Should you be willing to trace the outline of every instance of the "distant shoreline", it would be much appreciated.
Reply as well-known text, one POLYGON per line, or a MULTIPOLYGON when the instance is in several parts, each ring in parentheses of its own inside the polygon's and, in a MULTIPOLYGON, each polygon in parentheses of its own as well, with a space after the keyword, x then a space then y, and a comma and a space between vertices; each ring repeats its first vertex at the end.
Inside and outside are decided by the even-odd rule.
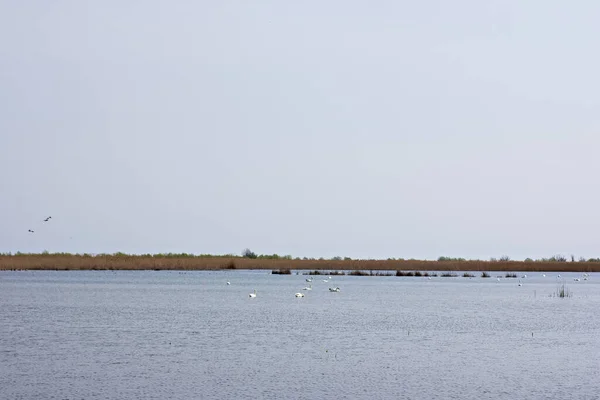
POLYGON ((491 271, 540 272, 600 272, 600 262, 522 261, 497 261, 463 260, 436 261, 422 260, 363 260, 287 259, 251 258, 231 256, 154 255, 137 255, 117 254, 87 255, 58 253, 60 254, 32 254, 0 255, 0 270, 199 270, 273 270, 288 269, 293 270, 346 271, 491 271))

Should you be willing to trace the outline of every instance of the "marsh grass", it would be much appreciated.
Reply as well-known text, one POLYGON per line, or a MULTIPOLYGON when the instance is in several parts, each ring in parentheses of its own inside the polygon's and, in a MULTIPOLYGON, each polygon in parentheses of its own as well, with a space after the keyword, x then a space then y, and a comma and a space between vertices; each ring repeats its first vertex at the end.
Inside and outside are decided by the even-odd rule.
POLYGON ((554 297, 564 298, 568 297, 572 297, 572 293, 568 288, 564 282, 563 284, 558 287, 555 293, 554 297))
POLYGON ((393 276, 393 273, 389 272, 376 271, 372 271, 372 270, 368 272, 364 271, 356 270, 348 273, 348 275, 353 276, 393 276))
MULTIPOLYGON (((263 257, 251 258, 232 255, 196 255, 185 253, 176 253, 131 255, 120 252, 112 254, 87 254, 45 253, 8 253, 0 254, 0 270, 171 270, 221 270, 226 269, 275 270, 285 268, 296 270, 316 271, 321 274, 328 270, 330 275, 345 273, 336 271, 389 271, 393 273, 397 271, 447 271, 446 276, 453 276, 454 271, 525 271, 554 272, 600 272, 600 262, 565 262, 543 261, 528 262, 516 261, 448 260, 444 261, 410 260, 363 260, 343 259, 339 260, 311 259, 267 258, 263 257)), ((506 277, 517 277, 516 273, 506 277)))
POLYGON ((490 278, 491 276, 490 274, 484 271, 483 273, 482 271, 481 277, 484 278, 490 278))
POLYGON ((346 272, 342 271, 324 271, 314 270, 312 271, 311 271, 303 273, 303 275, 320 275, 337 276, 341 276, 346 275, 346 272))
POLYGON ((291 270, 289 269, 279 269, 277 270, 272 270, 272 274, 287 275, 291 275, 291 270))
POLYGON ((506 273, 505 276, 505 278, 517 278, 517 274, 515 273, 506 273))
POLYGON ((467 272, 466 272, 461 276, 469 278, 475 277, 475 275, 467 272))
POLYGON ((362 271, 358 270, 356 270, 348 273, 348 275, 353 276, 368 276, 371 275, 367 272, 362 271))
POLYGON ((450 272, 445 272, 441 274, 441 277, 457 277, 458 275, 456 273, 450 272))

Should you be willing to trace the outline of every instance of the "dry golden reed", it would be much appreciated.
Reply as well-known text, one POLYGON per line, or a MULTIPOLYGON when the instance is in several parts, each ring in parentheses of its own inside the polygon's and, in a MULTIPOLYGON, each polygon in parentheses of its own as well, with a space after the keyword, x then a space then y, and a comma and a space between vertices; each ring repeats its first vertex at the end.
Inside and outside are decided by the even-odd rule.
POLYGON ((333 270, 364 271, 390 270, 397 271, 513 271, 600 272, 600 262, 556 262, 538 261, 534 262, 512 261, 481 261, 477 260, 439 261, 411 260, 336 260, 248 258, 232 256, 189 256, 135 255, 119 254, 87 255, 58 253, 60 254, 38 254, 0 255, 0 270, 202 270, 247 269, 333 270))

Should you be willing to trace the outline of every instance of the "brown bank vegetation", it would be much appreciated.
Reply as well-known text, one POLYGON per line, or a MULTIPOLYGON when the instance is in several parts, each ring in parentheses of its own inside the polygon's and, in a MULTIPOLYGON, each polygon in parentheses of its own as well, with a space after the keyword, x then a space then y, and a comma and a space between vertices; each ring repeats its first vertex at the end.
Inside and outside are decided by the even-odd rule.
POLYGON ((437 261, 393 259, 381 260, 358 260, 336 257, 332 259, 302 259, 289 256, 267 255, 257 255, 251 252, 245 253, 241 256, 231 255, 218 256, 212 255, 170 254, 159 254, 133 255, 121 253, 109 254, 85 254, 51 253, 44 252, 39 254, 24 253, 0 254, 0 270, 212 270, 235 269, 295 270, 396 271, 495 271, 600 272, 600 259, 572 261, 555 257, 538 260, 514 261, 507 259, 485 261, 481 260, 469 260, 441 257, 437 261))

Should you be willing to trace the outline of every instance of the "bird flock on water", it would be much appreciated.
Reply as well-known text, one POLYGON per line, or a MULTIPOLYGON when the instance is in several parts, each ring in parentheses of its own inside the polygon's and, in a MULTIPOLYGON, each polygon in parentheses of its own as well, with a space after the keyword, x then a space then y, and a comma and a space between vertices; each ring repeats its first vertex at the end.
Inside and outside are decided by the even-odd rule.
MULTIPOLYGON (((312 284, 313 278, 306 278, 305 280, 309 283, 307 287, 306 285, 302 290, 307 291, 312 291, 312 284)), ((587 281, 589 277, 589 274, 583 272, 582 278, 574 278, 574 281, 578 281, 583 280, 587 281)), ((523 286, 522 279, 527 279, 527 275, 523 274, 518 281, 518 286, 523 286)), ((331 292, 340 292, 340 287, 330 287, 327 289, 331 292)), ((301 292, 298 292, 293 295, 298 298, 302 298, 305 297, 305 294, 301 292)), ((255 290, 249 294, 249 298, 257 298, 257 291, 255 290)), ((331 279, 331 275, 326 279, 321 280, 324 282, 329 282, 331 279)), ((557 274, 557 279, 561 278, 561 274, 557 274)), ((497 276, 497 280, 500 281, 501 276, 497 276)), ((229 281, 227 281, 227 285, 230 285, 232 283, 229 281)), ((541 275, 544 279, 546 276, 546 274, 541 275)), ((431 280, 431 277, 428 278, 431 280)))
MULTIPOLYGON (((340 288, 338 287, 329 287, 328 291, 333 292, 340 292, 340 288)), ((251 298, 256 298, 257 296, 257 292, 254 288, 253 292, 249 293, 248 297, 251 298)), ((305 294, 301 292, 294 293, 296 298, 301 298, 305 297, 305 294)), ((312 289, 312 284, 308 284, 310 285, 304 287, 302 290, 307 291, 311 291, 312 289)), ((307 277, 306 282, 312 282, 312 278, 308 278, 307 277)), ((324 282, 328 282, 331 278, 332 277, 328 277, 328 279, 322 281, 324 282)), ((231 281, 227 281, 226 283, 227 285, 231 285, 231 281)))

